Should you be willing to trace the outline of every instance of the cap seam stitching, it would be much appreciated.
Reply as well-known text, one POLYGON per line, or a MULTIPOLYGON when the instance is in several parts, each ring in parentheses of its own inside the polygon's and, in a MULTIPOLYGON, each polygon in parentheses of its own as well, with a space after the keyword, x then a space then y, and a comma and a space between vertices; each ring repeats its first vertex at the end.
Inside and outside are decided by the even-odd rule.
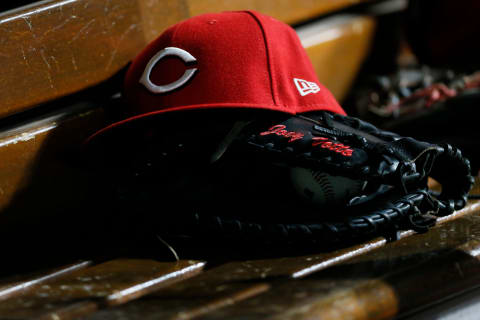
POLYGON ((175 43, 176 33, 177 35, 178 30, 182 27, 183 23, 181 22, 177 24, 177 26, 173 32, 172 32, 170 41, 171 43, 175 43))
POLYGON ((271 59, 270 49, 268 45, 267 36, 264 28, 261 22, 256 15, 249 11, 244 11, 248 14, 255 20, 259 27, 263 36, 263 41, 265 46, 267 62, 267 66, 269 71, 270 84, 271 88, 272 97, 274 105, 278 106, 280 105, 278 101, 276 91, 274 86, 273 73, 273 68, 272 64, 271 59))

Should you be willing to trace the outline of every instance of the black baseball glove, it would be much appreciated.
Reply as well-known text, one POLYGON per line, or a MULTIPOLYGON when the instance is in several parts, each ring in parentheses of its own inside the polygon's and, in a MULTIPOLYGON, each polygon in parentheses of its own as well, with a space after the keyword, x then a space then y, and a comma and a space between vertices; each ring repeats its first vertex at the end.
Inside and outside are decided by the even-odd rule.
MULTIPOLYGON (((189 160, 181 166, 191 168, 189 181, 177 189, 171 188, 169 199, 176 203, 175 213, 166 220, 162 215, 163 234, 174 236, 229 238, 236 241, 252 240, 266 242, 310 242, 326 244, 347 243, 380 235, 395 239, 398 230, 412 229, 422 233, 435 224, 436 217, 447 215, 465 206, 468 193, 473 184, 469 161, 463 157, 459 150, 449 145, 435 145, 381 130, 370 124, 355 118, 324 112, 292 116, 288 115, 264 116, 252 121, 239 121, 208 153, 208 161, 199 161, 194 150, 203 148, 210 137, 199 137, 201 130, 194 129, 196 140, 183 158, 189 160), (363 188, 341 201, 327 203, 321 206, 304 201, 294 189, 291 182, 291 168, 300 168, 362 182, 363 188), (434 197, 428 188, 427 181, 430 176, 442 185, 442 193, 434 197)), ((169 152, 163 154, 178 154, 178 150, 169 152)))
POLYGON ((118 131, 109 143, 98 143, 97 148, 110 157, 106 161, 112 174, 110 179, 119 191, 119 207, 136 214, 143 212, 151 228, 165 239, 177 238, 226 240, 244 243, 249 240, 258 243, 313 243, 327 246, 356 242, 381 235, 394 239, 399 231, 410 229, 423 233, 435 224, 436 217, 444 216, 464 207, 473 182, 469 161, 463 157, 459 150, 449 145, 435 145, 381 130, 370 124, 355 118, 324 112, 317 112, 294 116, 269 112, 239 113, 226 110, 213 110, 188 113, 178 113, 132 124, 139 128, 125 128, 123 137, 118 131), (360 182, 361 188, 345 194, 343 199, 320 204, 308 201, 308 193, 292 183, 292 172, 298 169, 310 171, 313 176, 327 174, 334 179, 338 176, 360 182), (430 176, 442 185, 442 194, 431 194, 427 182, 430 176))

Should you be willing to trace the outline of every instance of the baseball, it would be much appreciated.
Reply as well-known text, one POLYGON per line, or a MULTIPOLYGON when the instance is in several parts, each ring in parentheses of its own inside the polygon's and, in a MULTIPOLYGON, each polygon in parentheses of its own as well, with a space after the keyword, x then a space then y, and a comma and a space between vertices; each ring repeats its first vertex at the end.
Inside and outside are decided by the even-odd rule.
POLYGON ((330 205, 338 203, 344 203, 348 201, 352 198, 359 195, 366 187, 367 181, 354 180, 340 176, 335 176, 319 171, 297 167, 290 169, 290 176, 292 184, 296 192, 306 201, 317 206, 330 205))

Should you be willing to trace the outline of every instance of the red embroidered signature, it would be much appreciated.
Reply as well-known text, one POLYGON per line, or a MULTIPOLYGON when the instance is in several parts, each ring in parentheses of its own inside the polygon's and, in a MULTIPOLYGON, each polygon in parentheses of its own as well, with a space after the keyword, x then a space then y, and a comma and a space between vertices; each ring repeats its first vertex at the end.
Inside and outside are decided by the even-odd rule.
POLYGON ((314 141, 311 146, 315 146, 320 145, 321 148, 325 148, 336 152, 341 154, 345 156, 351 157, 353 153, 353 149, 350 148, 350 146, 345 145, 341 143, 335 143, 324 137, 313 137, 312 140, 314 141))
POLYGON ((276 125, 272 127, 267 131, 260 133, 260 135, 276 134, 276 135, 290 138, 289 141, 290 142, 304 138, 304 134, 295 132, 293 131, 289 131, 285 130, 286 126, 284 125, 276 125))
MULTIPOLYGON (((351 157, 354 151, 350 146, 345 145, 341 143, 336 143, 332 141, 325 137, 313 137, 312 147, 319 146, 326 149, 336 152, 348 157, 351 157)), ((292 131, 285 130, 286 126, 284 125, 275 125, 268 130, 260 133, 261 136, 272 134, 289 138, 289 142, 294 142, 292 141, 303 139, 304 135, 305 134, 292 131)))

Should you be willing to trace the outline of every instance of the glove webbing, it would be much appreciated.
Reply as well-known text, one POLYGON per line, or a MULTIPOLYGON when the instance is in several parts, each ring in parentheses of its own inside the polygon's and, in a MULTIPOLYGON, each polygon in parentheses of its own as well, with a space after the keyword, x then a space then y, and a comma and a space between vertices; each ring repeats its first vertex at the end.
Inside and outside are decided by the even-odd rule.
POLYGON ((439 197, 440 205, 441 207, 452 207, 453 210, 457 210, 462 208, 466 205, 468 194, 474 183, 474 179, 470 172, 471 170, 469 160, 463 157, 460 150, 448 144, 440 145, 443 152, 437 157, 436 164, 432 169, 431 176, 439 182, 442 186, 442 192, 439 197))
MULTIPOLYGON (((417 156, 409 162, 401 162, 397 170, 397 175, 406 190, 406 180, 412 178, 418 181, 425 180, 429 175, 436 179, 442 186, 443 190, 439 199, 440 201, 439 206, 444 211, 449 212, 463 208, 466 204, 467 200, 467 196, 473 185, 474 179, 471 175, 471 168, 469 160, 463 156, 459 149, 449 144, 445 143, 437 146, 432 145, 424 150, 417 156), (411 172, 411 167, 408 166, 415 162, 417 175, 411 177, 403 172, 411 172)), ((334 128, 337 126, 334 122, 346 124, 355 129, 363 131, 373 136, 381 139, 387 142, 393 142, 400 138, 399 136, 393 133, 379 129, 372 125, 359 119, 341 115, 324 112, 321 117, 328 127, 334 128)), ((377 144, 373 144, 374 147, 383 149, 377 153, 393 153, 393 150, 388 145, 377 144)), ((370 147, 370 143, 365 139, 363 142, 365 148, 370 147)), ((368 172, 367 170, 360 170, 359 173, 368 172)), ((369 179, 370 178, 367 173, 364 178, 369 179)), ((415 141, 411 138, 404 138, 408 140, 415 141)))

